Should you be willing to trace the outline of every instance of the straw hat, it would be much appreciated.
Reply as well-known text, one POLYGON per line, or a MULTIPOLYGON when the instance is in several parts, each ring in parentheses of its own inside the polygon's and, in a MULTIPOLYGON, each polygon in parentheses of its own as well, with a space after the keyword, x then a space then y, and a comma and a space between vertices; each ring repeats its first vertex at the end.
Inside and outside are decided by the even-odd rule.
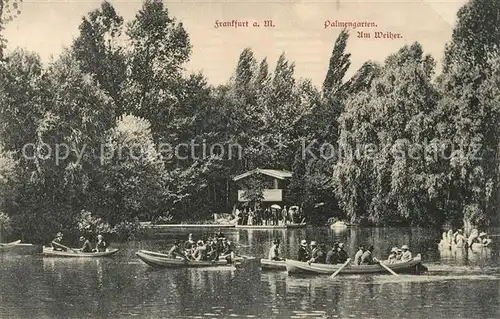
POLYGON ((479 237, 482 237, 487 235, 487 233, 483 232, 482 231, 479 235, 479 237))
POLYGON ((311 241, 310 246, 317 246, 317 242, 315 241, 311 241))
POLYGON ((305 240, 301 240, 300 245, 306 247, 307 245, 307 241, 304 239, 305 240))
POLYGON ((402 245, 401 249, 403 250, 407 250, 410 248, 406 245, 402 245))
POLYGON ((338 246, 339 248, 343 248, 344 247, 344 243, 339 243, 338 246))
POLYGON ((63 233, 62 232, 58 232, 56 235, 56 237, 63 237, 63 233))
POLYGON ((398 250, 398 248, 397 247, 393 247, 391 250, 391 252, 397 252, 398 250))

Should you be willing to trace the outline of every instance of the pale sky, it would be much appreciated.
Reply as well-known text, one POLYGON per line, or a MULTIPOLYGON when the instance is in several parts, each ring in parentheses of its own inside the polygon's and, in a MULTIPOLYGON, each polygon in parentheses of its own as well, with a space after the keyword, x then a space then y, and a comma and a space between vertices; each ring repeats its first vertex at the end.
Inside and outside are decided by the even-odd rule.
MULTIPOLYGON (((467 1, 463 0, 398 0, 388 1, 380 0, 362 1, 358 0, 304 1, 222 1, 194 0, 188 1, 164 1, 171 15, 183 23, 190 36, 193 49, 191 59, 186 68, 188 72, 202 71, 211 84, 225 84, 236 67, 238 56, 245 47, 251 47, 259 61, 266 56, 272 68, 281 53, 285 52, 288 59, 296 64, 296 77, 310 79, 318 86, 323 83, 334 42, 342 28, 334 27, 325 28, 325 21, 332 21, 375 22, 378 27, 352 29, 347 49, 352 54, 350 75, 367 60, 383 61, 387 55, 396 52, 402 45, 420 41, 426 53, 432 54, 438 61, 442 60, 445 43, 450 40, 457 10, 467 1), (275 28, 214 28, 215 21, 229 21, 234 19, 240 21, 249 21, 250 25, 255 21, 263 25, 263 20, 273 20, 275 28), (399 39, 373 39, 374 31, 399 33, 403 36, 399 39), (357 38, 357 29, 372 33, 372 38, 357 38)), ((76 0, 55 1, 51 0, 25 0, 21 5, 21 15, 6 26, 5 34, 9 49, 19 46, 39 53, 45 63, 49 61, 52 54, 56 58, 65 46, 69 46, 78 33, 78 26, 86 13, 100 6, 101 1, 91 0, 80 1, 76 0)), ((127 21, 131 21, 143 3, 137 0, 112 0, 115 9, 127 21)))

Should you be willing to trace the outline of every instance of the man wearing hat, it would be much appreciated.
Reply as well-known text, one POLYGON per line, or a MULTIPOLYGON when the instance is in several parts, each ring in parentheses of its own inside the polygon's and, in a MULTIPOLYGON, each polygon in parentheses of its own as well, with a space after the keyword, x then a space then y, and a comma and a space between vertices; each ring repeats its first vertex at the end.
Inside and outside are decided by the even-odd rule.
POLYGON ((97 237, 97 241, 95 251, 100 252, 105 252, 107 248, 107 243, 104 241, 103 236, 104 235, 99 234, 97 237))
POLYGON ((328 252, 326 256, 326 264, 337 264, 339 263, 338 258, 338 247, 339 243, 338 242, 334 242, 332 249, 329 251, 328 252))
POLYGON ((344 243, 339 243, 338 246, 338 263, 344 263, 346 262, 348 258, 348 254, 347 253, 344 249, 344 243))
POLYGON ((374 264, 373 256, 372 253, 374 249, 373 245, 371 245, 363 254, 361 258, 361 264, 364 265, 370 265, 374 264))
POLYGON ((309 264, 314 263, 325 263, 325 253, 321 246, 318 245, 316 241, 311 241, 310 245, 311 249, 311 257, 308 262, 309 264))
POLYGON ((53 250, 60 251, 66 251, 67 249, 61 246, 62 244, 63 235, 62 232, 58 232, 56 235, 56 236, 51 243, 53 250))
POLYGON ((393 247, 391 250, 388 258, 387 261, 388 264, 393 264, 397 262, 397 255, 398 249, 397 247, 393 247))
POLYGON ((82 244, 82 248, 79 250, 82 252, 88 253, 93 251, 92 246, 89 240, 84 236, 80 236, 79 241, 84 244, 82 244))
POLYGON ((304 240, 301 240, 300 245, 298 252, 298 256, 297 260, 302 262, 306 262, 310 259, 309 255, 310 256, 309 252, 307 248, 307 242, 304 238, 304 240))
POLYGON ((273 244, 271 247, 269 251, 268 258, 270 260, 282 261, 283 259, 279 257, 279 247, 280 243, 279 239, 275 239, 273 240, 273 244))
POLYGON ((403 262, 407 262, 413 260, 411 252, 409 251, 409 247, 407 245, 403 245, 401 248, 402 252, 401 261, 403 262))

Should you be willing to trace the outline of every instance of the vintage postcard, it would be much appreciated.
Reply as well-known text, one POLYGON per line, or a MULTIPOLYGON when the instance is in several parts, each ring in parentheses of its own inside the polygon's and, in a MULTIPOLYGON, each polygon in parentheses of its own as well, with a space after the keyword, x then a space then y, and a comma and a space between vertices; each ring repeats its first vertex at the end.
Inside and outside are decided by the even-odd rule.
POLYGON ((500 270, 500 0, 321 0, 315 1, 103 0, 0 0, 0 318, 500 318, 500 270))

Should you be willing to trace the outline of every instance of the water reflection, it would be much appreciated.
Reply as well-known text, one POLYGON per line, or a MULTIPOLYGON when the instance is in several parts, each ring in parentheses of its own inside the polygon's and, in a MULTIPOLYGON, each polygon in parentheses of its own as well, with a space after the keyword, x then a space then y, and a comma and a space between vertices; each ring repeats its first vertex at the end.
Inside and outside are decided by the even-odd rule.
MULTIPOLYGON (((184 240, 188 233, 175 232, 153 239, 113 245, 121 249, 114 258, 92 259, 26 257, 0 257, 0 277, 2 284, 0 291, 0 317, 13 318, 47 317, 70 318, 107 317, 119 318, 137 316, 142 318, 179 317, 216 317, 303 318, 309 317, 338 318, 360 317, 364 318, 435 317, 496 318, 500 312, 500 277, 498 273, 499 258, 497 250, 461 251, 438 251, 437 244, 439 233, 424 229, 369 229, 353 228, 339 233, 325 227, 291 230, 234 230, 225 232, 229 239, 239 244, 240 253, 264 257, 273 238, 282 238, 284 255, 294 257, 298 242, 302 239, 321 241, 330 246, 336 240, 345 242, 350 254, 354 253, 358 244, 374 244, 376 256, 385 257, 385 251, 396 245, 409 244, 414 253, 421 252, 431 273, 421 276, 339 276, 331 280, 327 276, 313 277, 288 277, 285 272, 268 272, 236 270, 230 267, 201 269, 153 269, 137 260, 134 254, 138 249, 161 250, 167 249, 175 238, 184 240)), ((208 232, 194 232, 195 237, 207 236, 208 232)))

